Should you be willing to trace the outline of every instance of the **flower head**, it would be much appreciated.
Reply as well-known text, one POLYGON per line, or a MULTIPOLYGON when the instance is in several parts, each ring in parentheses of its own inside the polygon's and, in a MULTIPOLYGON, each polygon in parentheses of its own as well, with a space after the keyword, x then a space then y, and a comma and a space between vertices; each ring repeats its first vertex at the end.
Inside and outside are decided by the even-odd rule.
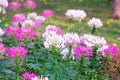
POLYGON ((62 34, 62 32, 60 28, 56 26, 48 25, 46 28, 46 32, 42 34, 44 35, 42 35, 44 39, 45 38, 48 36, 55 35, 53 34, 60 35, 62 34))
POLYGON ((72 45, 70 44, 74 45, 78 44, 80 42, 80 38, 77 33, 67 33, 63 35, 63 37, 65 41, 66 45, 72 45))
POLYGON ((0 28, 0 36, 4 35, 5 32, 0 28))
POLYGON ((118 51, 117 52, 117 47, 113 45, 106 45, 108 46, 104 45, 102 46, 97 50, 103 55, 103 56, 107 54, 113 56, 113 55, 117 55, 118 51), (106 47, 105 48, 105 46, 106 46, 106 47))
POLYGON ((36 2, 33 0, 26 0, 24 4, 25 9, 26 8, 30 8, 29 7, 33 9, 35 9, 37 6, 36 2))
POLYGON ((19 26, 20 22, 22 24, 25 20, 26 18, 24 14, 15 14, 12 19, 12 25, 17 26, 19 26))
POLYGON ((42 77, 37 77, 31 79, 33 80, 50 80, 48 79, 50 78, 46 77, 40 76, 42 77))
POLYGON ((92 19, 88 21, 88 25, 91 27, 92 27, 96 26, 94 27, 99 28, 103 26, 103 25, 102 21, 98 18, 93 17, 92 19))
POLYGON ((76 21, 80 21, 84 19, 87 15, 84 11, 85 10, 81 10, 69 9, 71 10, 67 10, 65 14, 67 17, 72 19, 76 21))
POLYGON ((37 77, 35 73, 24 72, 22 75, 22 79, 25 80, 35 80, 33 78, 37 77))
POLYGON ((42 12, 42 16, 47 17, 53 17, 54 15, 54 11, 47 9, 49 10, 45 10, 42 12))
POLYGON ((15 2, 10 2, 9 5, 9 9, 13 10, 17 9, 21 7, 21 3, 17 1, 15 2))
POLYGON ((98 45, 96 46, 103 45, 107 44, 106 40, 102 37, 96 36, 89 34, 85 34, 82 36, 81 37, 83 40, 83 42, 86 46, 91 47, 95 46, 98 45))
POLYGON ((59 35, 53 34, 55 35, 47 36, 45 39, 44 44, 45 48, 51 49, 53 47, 60 48, 64 48, 65 46, 64 42, 64 38, 60 35, 59 35))
POLYGON ((6 53, 6 49, 3 44, 0 44, 0 52, 1 54, 5 54, 6 53))
POLYGON ((5 14, 6 12, 6 10, 5 10, 8 6, 8 0, 0 0, 0 14, 2 11, 2 14, 5 14))
POLYGON ((8 57, 12 59, 17 58, 15 57, 19 57, 19 59, 24 59, 26 57, 27 53, 26 49, 24 47, 16 46, 18 47, 15 46, 8 49, 8 57))
POLYGON ((84 57, 88 57, 92 56, 92 49, 88 47, 82 46, 77 46, 74 50, 73 48, 73 53, 75 57, 84 56, 84 57))

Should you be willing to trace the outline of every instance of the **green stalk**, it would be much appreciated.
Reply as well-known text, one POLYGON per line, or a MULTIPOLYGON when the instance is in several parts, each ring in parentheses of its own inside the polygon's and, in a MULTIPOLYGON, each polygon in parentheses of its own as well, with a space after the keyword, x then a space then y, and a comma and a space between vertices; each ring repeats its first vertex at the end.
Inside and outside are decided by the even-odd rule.
POLYGON ((20 80, 20 76, 19 78, 20 74, 20 70, 19 72, 20 68, 20 65, 19 58, 20 57, 16 56, 15 61, 15 66, 16 76, 16 80, 20 80))
POLYGON ((96 29, 96 27, 94 26, 91 31, 91 35, 92 33, 94 36, 96 29))

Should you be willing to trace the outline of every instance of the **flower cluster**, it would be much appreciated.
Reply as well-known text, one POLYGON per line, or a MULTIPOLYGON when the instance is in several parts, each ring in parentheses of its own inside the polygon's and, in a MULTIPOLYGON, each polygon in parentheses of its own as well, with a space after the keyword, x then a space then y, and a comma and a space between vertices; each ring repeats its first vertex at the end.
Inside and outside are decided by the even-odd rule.
POLYGON ((5 32, 0 28, 0 36, 3 36, 5 32))
POLYGON ((48 79, 50 78, 46 77, 40 76, 42 77, 37 77, 31 79, 33 80, 50 80, 48 79))
POLYGON ((42 24, 45 20, 45 17, 37 15, 37 13, 33 12, 34 13, 30 13, 27 15, 27 19, 24 14, 15 14, 12 19, 12 24, 13 26, 26 27, 39 27, 41 22, 42 24))
POLYGON ((14 10, 15 10, 21 7, 21 3, 17 1, 13 2, 10 2, 9 5, 9 9, 14 10))
POLYGON ((53 34, 59 35, 63 34, 62 33, 61 29, 59 27, 51 25, 48 25, 46 28, 46 32, 42 34, 42 37, 45 38, 48 36, 55 35, 53 34))
POLYGON ((82 36, 81 37, 83 40, 83 42, 86 46, 91 47, 96 46, 103 45, 107 44, 106 40, 102 37, 96 36, 89 34, 85 34, 82 36))
POLYGON ((7 54, 9 58, 13 59, 17 57, 20 59, 24 59, 26 57, 27 53, 26 49, 23 47, 17 46, 15 46, 8 49, 8 54, 7 54))
POLYGON ((37 80, 35 78, 38 76, 34 73, 24 72, 22 75, 22 79, 25 80, 37 80))
POLYGON ((14 26, 18 26, 22 24, 25 20, 26 18, 24 14, 15 14, 12 18, 12 25, 14 26))
POLYGON ((67 17, 72 19, 76 21, 80 21, 84 19, 87 15, 84 11, 85 10, 81 10, 69 9, 71 10, 67 10, 65 14, 67 17))
POLYGON ((22 27, 39 27, 41 23, 43 23, 45 21, 45 17, 37 15, 37 13, 33 12, 31 14, 30 12, 27 16, 27 19, 22 23, 22 27))
POLYGON ((5 10, 8 6, 8 0, 0 0, 0 13, 5 14, 6 12, 6 10, 5 10))
POLYGON ((111 56, 116 55, 117 55, 118 51, 116 46, 112 45, 105 45, 101 46, 98 50, 103 56, 106 55, 113 55, 111 56))
POLYGON ((5 54, 6 53, 6 49, 3 44, 0 44, 0 52, 1 54, 5 54))
POLYGON ((79 43, 80 42, 80 38, 78 34, 76 33, 67 33, 63 35, 64 41, 65 39, 65 44, 68 45, 72 45, 70 44, 74 45, 79 43))
POLYGON ((91 27, 94 27, 99 28, 103 26, 103 25, 102 21, 98 18, 93 17, 93 18, 88 21, 88 25, 91 27))
POLYGON ((22 27, 8 26, 5 31, 6 35, 11 36, 12 36, 16 39, 18 40, 22 40, 27 39, 27 40, 31 39, 35 37, 35 33, 33 29, 33 28, 22 27))
POLYGON ((42 13, 42 16, 47 17, 45 18, 49 17, 53 17, 54 15, 54 11, 47 9, 48 10, 44 10, 42 13))
POLYGON ((60 35, 58 35, 54 34, 56 35, 47 36, 45 39, 44 44, 45 48, 51 49, 53 47, 60 48, 64 48, 65 46, 64 42, 64 38, 60 35))
POLYGON ((83 56, 87 58, 90 58, 88 57, 92 56, 92 49, 88 47, 82 46, 77 46, 73 51, 73 55, 78 58, 79 56, 83 56))
POLYGON ((26 0, 24 4, 25 9, 26 8, 30 8, 35 9, 37 6, 36 2, 33 0, 26 0))

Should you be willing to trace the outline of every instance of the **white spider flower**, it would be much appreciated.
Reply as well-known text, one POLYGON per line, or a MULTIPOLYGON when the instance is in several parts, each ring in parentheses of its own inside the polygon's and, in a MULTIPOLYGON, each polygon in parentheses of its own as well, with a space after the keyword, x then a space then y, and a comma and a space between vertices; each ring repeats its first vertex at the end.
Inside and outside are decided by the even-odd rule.
POLYGON ((41 22, 43 22, 47 19, 45 17, 41 16, 37 16, 35 19, 41 22))
POLYGON ((80 38, 78 34, 76 33, 74 33, 70 32, 72 33, 67 33, 63 35, 64 40, 65 40, 66 45, 74 44, 78 44, 80 42, 80 38))
POLYGON ((35 77, 31 79, 33 80, 50 80, 48 79, 50 78, 46 77, 40 76, 42 77, 35 77))
POLYGON ((59 48, 64 48, 65 47, 64 38, 60 35, 50 35, 52 36, 47 36, 45 39, 44 44, 45 48, 50 49, 54 46, 54 47, 59 48))
POLYGON ((90 34, 85 34, 81 37, 83 38, 83 43, 89 47, 92 47, 97 45, 100 46, 98 45, 103 45, 107 44, 106 39, 105 41, 104 37, 95 36, 90 34))
POLYGON ((76 21, 80 21, 84 19, 87 15, 84 10, 80 10, 70 9, 71 10, 67 10, 65 14, 68 18, 71 18, 76 21))
POLYGON ((35 12, 31 12, 33 13, 29 13, 27 16, 27 19, 31 20, 32 18, 32 20, 36 18, 37 17, 37 13, 35 12))
POLYGON ((91 28, 92 27, 96 26, 94 27, 99 28, 103 26, 103 25, 102 21, 98 18, 93 17, 93 18, 88 21, 88 24, 91 28))
POLYGON ((4 35, 5 32, 0 28, 0 36, 4 35))
POLYGON ((60 53, 62 55, 62 59, 65 59, 67 55, 69 52, 68 48, 63 49, 60 53))

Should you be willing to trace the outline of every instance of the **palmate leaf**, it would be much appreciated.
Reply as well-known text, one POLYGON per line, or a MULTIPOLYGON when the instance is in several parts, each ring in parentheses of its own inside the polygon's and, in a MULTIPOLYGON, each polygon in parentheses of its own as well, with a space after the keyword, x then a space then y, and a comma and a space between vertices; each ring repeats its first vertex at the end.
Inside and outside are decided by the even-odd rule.
POLYGON ((28 63, 27 66, 28 67, 31 69, 35 69, 34 70, 38 69, 43 65, 39 64, 28 63))

